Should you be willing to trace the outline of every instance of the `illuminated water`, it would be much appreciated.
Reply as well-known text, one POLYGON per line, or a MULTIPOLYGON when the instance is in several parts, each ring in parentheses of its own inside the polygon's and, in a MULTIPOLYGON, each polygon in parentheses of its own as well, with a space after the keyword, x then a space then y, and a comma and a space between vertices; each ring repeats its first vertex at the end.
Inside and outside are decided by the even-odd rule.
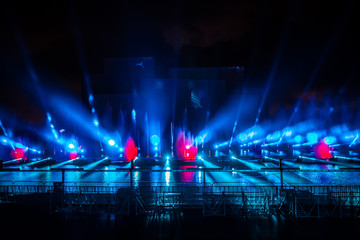
MULTIPOLYGON (((171 162, 160 162, 159 165, 151 164, 144 166, 137 166, 134 170, 132 174, 127 170, 129 165, 110 164, 108 167, 100 164, 93 164, 91 169, 89 169, 90 164, 81 167, 86 170, 101 170, 100 172, 70 171, 65 171, 64 178, 65 183, 71 185, 94 185, 117 186, 130 186, 130 182, 135 186, 150 185, 154 186, 193 185, 204 186, 204 175, 203 168, 217 168, 226 169, 226 172, 220 172, 210 171, 205 173, 205 185, 209 186, 224 185, 246 186, 267 185, 280 185, 280 172, 239 172, 235 170, 246 170, 253 169, 258 170, 262 168, 278 168, 278 163, 274 162, 264 162, 256 160, 243 160, 239 162, 220 163, 214 160, 210 161, 205 160, 197 163, 189 163, 185 165, 178 165, 171 162), (175 172, 171 171, 163 172, 157 170, 184 170, 181 172, 175 172), (114 171, 117 169, 122 169, 125 171, 114 171), (189 169, 194 171, 184 171, 189 169)), ((299 171, 297 172, 283 172, 284 185, 360 185, 360 172, 311 172, 299 171)), ((40 168, 35 168, 24 165, 12 166, 15 167, 20 167, 21 171, 6 171, 11 167, 6 167, 0 174, 0 184, 51 184, 54 182, 60 182, 63 180, 61 171, 49 171, 54 165, 47 165, 40 168), (39 171, 22 171, 25 170, 35 170, 39 171)), ((284 160, 284 167, 296 167, 302 170, 338 170, 340 166, 335 166, 331 164, 320 164, 298 163, 293 160, 284 160)), ((61 166, 61 168, 77 168, 77 166, 69 164, 61 166)))

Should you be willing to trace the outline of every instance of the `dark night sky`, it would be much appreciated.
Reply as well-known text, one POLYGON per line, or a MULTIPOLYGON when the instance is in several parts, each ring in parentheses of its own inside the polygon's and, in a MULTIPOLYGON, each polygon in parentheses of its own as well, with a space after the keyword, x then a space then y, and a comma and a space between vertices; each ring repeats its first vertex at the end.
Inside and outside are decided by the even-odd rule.
POLYGON ((39 3, 32 1, 9 1, 2 7, 0 48, 1 78, 1 108, 16 113, 24 118, 30 118, 42 112, 36 91, 28 91, 34 85, 28 70, 30 65, 42 86, 59 87, 80 96, 84 69, 91 74, 101 73, 103 69, 104 57, 130 57, 153 56, 156 60, 157 77, 167 77, 168 67, 195 67, 246 66, 248 86, 261 88, 265 86, 277 53, 282 48, 276 73, 269 96, 279 95, 285 99, 290 95, 300 95, 312 73, 324 57, 310 90, 319 92, 330 91, 335 93, 347 83, 346 96, 358 95, 357 82, 359 78, 359 19, 356 1, 327 1, 326 4, 313 1, 223 1, 203 3, 192 1, 187 2, 179 1, 116 1, 112 3, 85 1, 50 1, 39 3))

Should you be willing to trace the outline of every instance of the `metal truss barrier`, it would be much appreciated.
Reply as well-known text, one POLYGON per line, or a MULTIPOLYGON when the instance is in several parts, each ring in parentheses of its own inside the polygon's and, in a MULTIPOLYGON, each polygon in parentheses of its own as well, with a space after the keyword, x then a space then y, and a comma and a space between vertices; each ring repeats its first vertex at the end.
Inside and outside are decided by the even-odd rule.
POLYGON ((52 185, 0 185, 0 204, 24 203, 31 204, 44 204, 50 212, 81 213, 91 213, 104 212, 108 214, 130 215, 147 214, 172 214, 181 213, 183 209, 202 209, 203 216, 227 216, 231 215, 245 217, 261 215, 267 216, 278 214, 295 217, 333 217, 360 216, 360 186, 229 186, 141 186, 137 187, 101 186, 68 186, 61 182, 56 182, 52 185))

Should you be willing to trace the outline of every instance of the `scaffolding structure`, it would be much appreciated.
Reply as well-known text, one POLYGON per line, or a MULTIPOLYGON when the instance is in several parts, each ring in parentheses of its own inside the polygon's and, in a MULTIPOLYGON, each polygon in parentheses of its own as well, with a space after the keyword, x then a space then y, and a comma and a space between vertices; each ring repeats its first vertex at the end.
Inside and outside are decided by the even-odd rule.
POLYGON ((91 213, 104 212, 108 214, 127 215, 133 215, 145 214, 149 215, 164 214, 179 214, 184 209, 201 209, 204 216, 236 216, 245 217, 263 215, 263 216, 278 215, 297 217, 329 217, 360 216, 360 186, 243 186, 151 186, 129 187, 101 186, 67 186, 60 182, 52 185, 0 185, 0 204, 5 203, 9 204, 13 203, 42 204, 51 212, 80 213, 91 213))

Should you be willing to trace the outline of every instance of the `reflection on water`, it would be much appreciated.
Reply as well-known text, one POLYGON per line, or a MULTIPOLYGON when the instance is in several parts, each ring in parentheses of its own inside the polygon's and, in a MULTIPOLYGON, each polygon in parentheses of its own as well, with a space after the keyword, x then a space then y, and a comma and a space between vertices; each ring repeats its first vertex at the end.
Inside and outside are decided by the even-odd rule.
MULTIPOLYGON (((170 178, 171 174, 170 171, 166 172, 165 173, 165 177, 166 185, 169 186, 170 184, 170 178)), ((170 170, 170 168, 165 169, 167 170, 170 170)))
MULTIPOLYGON (((149 173, 150 181, 150 182, 154 183, 163 182, 162 179, 162 172, 154 172, 150 174, 149 173)), ((159 166, 154 166, 153 165, 152 170, 161 170, 163 169, 159 166)), ((140 183, 141 182, 137 183, 139 185, 140 183)))
MULTIPOLYGON (((195 173, 194 171, 191 171, 187 172, 180 172, 179 175, 179 182, 184 183, 186 183, 197 182, 195 178, 195 173)), ((181 166, 180 165, 179 170, 187 170, 196 169, 197 167, 198 166, 188 165, 184 165, 186 166, 181 166)))
MULTIPOLYGON (((140 180, 140 175, 139 171, 135 171, 133 174, 133 179, 132 181, 134 182, 134 186, 139 186, 140 180)), ((145 176, 146 172, 145 174, 144 172, 142 176, 145 176)))
MULTIPOLYGON (((130 171, 113 171, 119 168, 119 165, 99 166, 93 170, 103 170, 90 172, 84 171, 65 171, 63 180, 61 171, 44 171, 49 169, 48 165, 36 171, 28 171, 35 168, 27 166, 21 166, 22 171, 8 171, 4 170, 0 172, 0 184, 4 185, 9 184, 51 184, 54 182, 60 182, 64 180, 65 184, 82 185, 130 186, 131 181, 134 187, 144 185, 159 185, 170 186, 179 184, 194 185, 202 185, 205 177, 206 185, 236 185, 240 186, 257 185, 280 185, 280 172, 238 172, 235 170, 244 169, 277 168, 279 163, 275 161, 264 162, 257 160, 248 160, 234 161, 231 166, 215 161, 209 161, 203 160, 199 163, 193 163, 184 165, 180 165, 167 161, 162 164, 144 167, 138 166, 130 174, 130 171), (213 171, 209 171, 203 172, 204 167, 209 168, 224 169, 230 169, 225 172, 213 171), (158 170, 170 170, 162 172, 158 170)), ((305 172, 283 172, 284 185, 360 185, 360 172, 306 172, 306 170, 337 170, 340 168, 332 164, 310 164, 287 159, 283 161, 285 167, 297 167, 305 172)), ((64 165, 63 168, 77 168, 73 165, 64 165)), ((121 168, 128 169, 124 164, 121 168)))

